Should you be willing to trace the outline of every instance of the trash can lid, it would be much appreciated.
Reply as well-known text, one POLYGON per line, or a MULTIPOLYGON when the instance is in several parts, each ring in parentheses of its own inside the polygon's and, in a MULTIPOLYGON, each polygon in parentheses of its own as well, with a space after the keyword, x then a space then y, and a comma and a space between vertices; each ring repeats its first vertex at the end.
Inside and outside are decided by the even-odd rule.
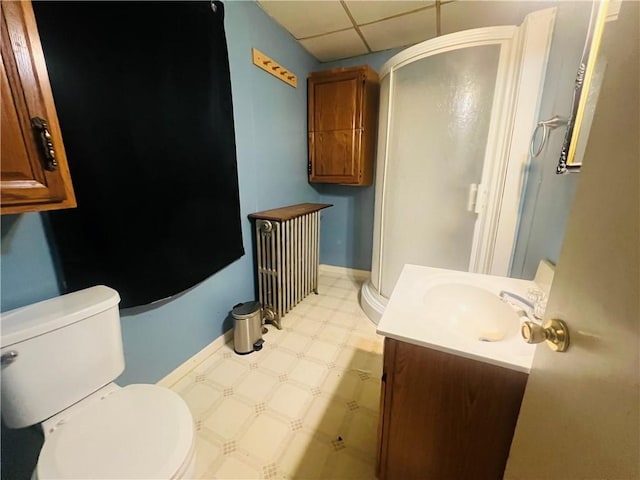
POLYGON ((237 319, 241 319, 250 317, 254 315, 261 310, 261 306, 260 302, 256 301, 250 301, 239 304, 232 309, 232 313, 233 317, 237 319))

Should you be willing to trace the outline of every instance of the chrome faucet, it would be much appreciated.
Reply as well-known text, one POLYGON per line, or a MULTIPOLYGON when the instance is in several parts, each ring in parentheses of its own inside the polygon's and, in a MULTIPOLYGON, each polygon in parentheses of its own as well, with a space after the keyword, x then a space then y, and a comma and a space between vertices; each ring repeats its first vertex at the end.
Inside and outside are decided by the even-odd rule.
POLYGON ((508 291, 502 290, 499 294, 499 298, 503 301, 512 305, 512 306, 519 307, 524 314, 532 321, 538 321, 542 318, 536 314, 537 309, 535 304, 521 296, 515 293, 508 291))

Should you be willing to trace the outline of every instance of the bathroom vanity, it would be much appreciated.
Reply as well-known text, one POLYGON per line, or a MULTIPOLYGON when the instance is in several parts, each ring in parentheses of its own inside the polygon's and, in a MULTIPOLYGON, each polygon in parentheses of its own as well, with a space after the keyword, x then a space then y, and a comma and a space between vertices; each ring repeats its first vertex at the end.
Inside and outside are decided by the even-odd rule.
POLYGON ((502 478, 528 375, 523 373, 400 341, 385 338, 382 390, 378 473, 379 479, 416 478, 459 479, 466 478, 489 479, 502 478))
POLYGON ((529 288, 538 288, 536 282, 410 265, 406 265, 378 327, 378 332, 385 337, 380 416, 377 472, 380 479, 416 478, 459 479, 498 479, 502 478, 535 348, 521 340, 519 331, 521 312, 501 300, 499 294, 504 290, 525 297, 529 288))

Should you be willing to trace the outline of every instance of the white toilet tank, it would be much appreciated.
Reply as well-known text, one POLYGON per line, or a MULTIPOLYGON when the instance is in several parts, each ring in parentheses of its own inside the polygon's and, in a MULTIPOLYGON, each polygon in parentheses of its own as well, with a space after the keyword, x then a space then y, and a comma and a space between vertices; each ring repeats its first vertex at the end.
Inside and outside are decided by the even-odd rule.
POLYGON ((1 384, 2 419, 9 428, 20 428, 39 423, 82 399, 115 379, 124 369, 124 359, 118 305, 120 298, 116 291, 106 286, 96 286, 0 314, 1 337, 0 342, 2 361, 1 384))

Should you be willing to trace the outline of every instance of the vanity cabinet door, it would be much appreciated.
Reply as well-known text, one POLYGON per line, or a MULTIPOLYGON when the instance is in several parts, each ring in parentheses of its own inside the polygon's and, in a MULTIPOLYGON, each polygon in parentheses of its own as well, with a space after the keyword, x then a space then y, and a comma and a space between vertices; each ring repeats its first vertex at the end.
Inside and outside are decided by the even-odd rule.
POLYGON ((526 374, 391 339, 385 339, 385 367, 391 370, 387 374, 381 418, 381 436, 379 466, 379 479, 460 479, 464 478, 485 479, 498 479, 502 478, 527 378, 526 374))
POLYGON ((384 344, 383 371, 381 381, 381 392, 379 413, 377 453, 378 452, 376 467, 376 474, 378 478, 383 478, 382 471, 387 469, 387 455, 382 453, 387 451, 389 447, 388 443, 390 438, 386 434, 384 426, 390 426, 391 400, 391 392, 386 386, 393 383, 393 378, 396 347, 398 342, 386 338, 384 344))
POLYGON ((1 210, 3 214, 76 207, 75 199, 45 63, 31 3, 27 1, 2 1, 0 5, 1 53, 0 81, 2 106, 1 113, 1 154, 0 172, 1 210))
POLYGON ((347 68, 339 68, 321 72, 314 72, 309 76, 308 81, 309 181, 313 183, 337 183, 355 185, 370 185, 373 177, 374 140, 376 135, 379 86, 378 74, 366 66, 347 68))

